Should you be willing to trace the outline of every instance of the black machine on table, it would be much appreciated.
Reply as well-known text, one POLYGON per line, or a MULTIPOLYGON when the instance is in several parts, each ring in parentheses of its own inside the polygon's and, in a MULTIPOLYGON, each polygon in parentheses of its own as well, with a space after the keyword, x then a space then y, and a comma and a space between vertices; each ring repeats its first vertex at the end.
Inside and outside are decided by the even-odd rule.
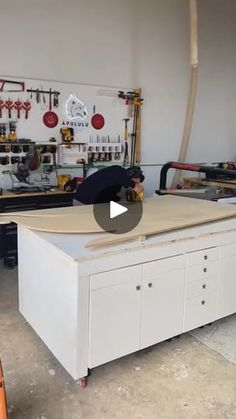
MULTIPOLYGON (((236 189, 236 183, 234 188, 230 181, 236 180, 236 166, 232 163, 219 163, 218 166, 213 166, 201 165, 182 163, 171 161, 165 164, 161 169, 160 178, 159 189, 155 192, 160 195, 168 193, 172 193, 171 190, 167 189, 167 175, 169 170, 172 169, 201 173, 205 174, 204 184, 206 187, 208 183, 210 187, 212 182, 218 182, 218 186, 220 187, 222 181, 222 187, 226 187, 226 183, 229 182, 227 186, 228 189, 236 189)), ((214 200, 218 200, 216 196, 208 197, 203 194, 198 196, 194 193, 194 197, 203 198, 214 200)), ((181 188, 179 190, 181 193, 181 188)), ((232 194, 235 196, 235 193, 232 194)), ((178 190, 178 184, 177 187, 178 190)))

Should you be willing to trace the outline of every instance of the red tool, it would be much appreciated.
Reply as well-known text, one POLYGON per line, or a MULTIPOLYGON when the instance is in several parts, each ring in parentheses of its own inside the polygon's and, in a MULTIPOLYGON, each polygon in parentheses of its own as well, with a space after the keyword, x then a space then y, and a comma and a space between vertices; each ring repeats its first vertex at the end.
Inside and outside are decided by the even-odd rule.
POLYGON ((21 111, 23 107, 23 103, 18 99, 16 102, 15 100, 14 107, 17 111, 17 118, 20 119, 20 111, 21 111))
POLYGON ((91 121, 91 123, 93 127, 93 128, 98 129, 96 130, 102 129, 105 124, 105 120, 103 116, 104 115, 98 114, 100 113, 96 113, 92 116, 91 121))
POLYGON ((5 107, 8 111, 9 120, 11 117, 11 112, 14 107, 14 105, 13 101, 9 98, 6 102, 5 100, 5 107))
POLYGON ((22 93, 25 89, 25 83, 23 82, 16 81, 12 80, 0 79, 0 91, 9 92, 17 92, 22 91, 22 93), (12 84, 20 86, 18 87, 20 88, 16 90, 14 89, 4 89, 4 88, 6 84, 12 84))
POLYGON ((49 111, 46 112, 43 116, 43 121, 46 127, 51 128, 55 128, 58 124, 59 120, 58 116, 55 112, 51 111, 52 107, 52 92, 50 88, 49 95, 49 111))
POLYGON ((0 118, 2 118, 2 110, 5 106, 5 102, 4 101, 0 99, 0 118))
POLYGON ((59 121, 59 119, 56 113, 52 111, 47 111, 43 116, 43 121, 46 127, 51 128, 53 128, 57 126, 59 121))
POLYGON ((31 108, 31 104, 28 100, 24 102, 23 103, 23 108, 25 111, 25 119, 28 119, 28 115, 29 111, 31 108))

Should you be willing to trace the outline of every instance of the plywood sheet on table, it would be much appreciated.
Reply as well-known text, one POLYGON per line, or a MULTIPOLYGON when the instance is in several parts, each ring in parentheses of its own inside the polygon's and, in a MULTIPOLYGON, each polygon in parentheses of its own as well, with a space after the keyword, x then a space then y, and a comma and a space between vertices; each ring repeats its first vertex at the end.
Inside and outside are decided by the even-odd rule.
MULTIPOLYGON (((232 217, 236 217, 236 206, 182 197, 172 196, 164 196, 157 198, 152 198, 146 199, 143 203, 143 216, 138 226, 130 232, 122 235, 107 234, 103 234, 100 239, 87 243, 87 247, 106 245, 156 234, 209 222, 215 221, 232 217)), ((56 233, 93 233, 102 232, 101 228, 97 225, 93 215, 93 205, 72 207, 15 213, 0 214, 0 222, 15 222, 34 230, 56 233)))
POLYGON ((20 224, 33 230, 45 232, 60 233, 91 233, 104 232, 96 222, 93 216, 93 206, 75 206, 71 207, 53 209, 37 210, 4 214, 0 214, 0 224, 5 223, 13 222, 20 224))
POLYGON ((153 235, 188 227, 196 225, 224 219, 236 216, 236 206, 191 198, 172 196, 171 195, 150 199, 144 202, 142 219, 136 228, 128 233, 121 235, 107 234, 102 236, 101 238, 87 243, 87 247, 94 247, 105 246, 129 240, 138 239, 142 239, 148 236, 153 235))

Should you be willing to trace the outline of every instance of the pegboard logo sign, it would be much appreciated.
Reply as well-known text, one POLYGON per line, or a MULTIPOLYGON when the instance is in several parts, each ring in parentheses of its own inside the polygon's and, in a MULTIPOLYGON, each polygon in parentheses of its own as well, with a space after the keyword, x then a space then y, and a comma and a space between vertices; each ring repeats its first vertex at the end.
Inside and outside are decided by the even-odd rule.
POLYGON ((65 106, 67 119, 71 121, 74 121, 78 119, 84 120, 86 117, 88 112, 83 102, 80 101, 76 96, 71 94, 67 100, 65 106))

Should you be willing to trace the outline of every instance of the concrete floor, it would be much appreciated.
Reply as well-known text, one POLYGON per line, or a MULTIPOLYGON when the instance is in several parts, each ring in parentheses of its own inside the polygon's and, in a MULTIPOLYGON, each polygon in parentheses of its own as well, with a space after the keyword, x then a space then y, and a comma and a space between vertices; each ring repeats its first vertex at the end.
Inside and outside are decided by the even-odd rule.
POLYGON ((17 310, 17 271, 7 271, 0 268, 0 355, 4 368, 9 410, 9 419, 131 419, 232 419, 236 419, 236 366, 233 362, 236 345, 236 335, 234 340, 229 330, 224 335, 224 330, 230 327, 231 332, 236 330, 236 316, 232 316, 221 322, 219 332, 215 325, 201 329, 197 338, 185 333, 181 338, 159 344, 149 349, 94 369, 90 378, 88 387, 84 389, 74 382, 47 349, 17 310), (227 345, 227 351, 221 355, 217 350, 221 351, 227 345), (209 344, 213 349, 206 345, 214 334, 214 340, 209 344), (224 336, 223 341, 216 336, 224 336), (217 339, 221 342, 217 347, 217 339))

